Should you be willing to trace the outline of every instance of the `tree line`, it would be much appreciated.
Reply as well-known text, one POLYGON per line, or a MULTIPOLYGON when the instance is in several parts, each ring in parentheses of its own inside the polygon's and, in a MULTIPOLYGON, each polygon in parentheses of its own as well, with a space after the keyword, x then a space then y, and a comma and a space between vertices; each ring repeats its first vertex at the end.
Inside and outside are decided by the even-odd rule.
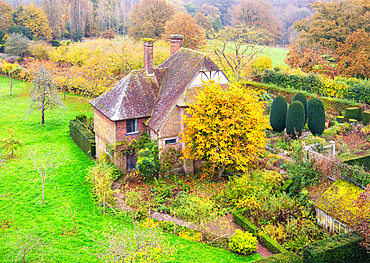
POLYGON ((314 1, 310 0, 260 0, 218 0, 214 1, 206 0, 191 0, 186 2, 182 0, 56 0, 39 0, 35 1, 23 0, 0 0, 0 29, 6 33, 20 33, 25 35, 25 30, 30 38, 45 39, 55 39, 70 38, 74 40, 80 40, 84 37, 102 37, 105 31, 107 36, 122 35, 129 35, 137 38, 144 37, 159 38, 165 33, 164 26, 171 21, 183 19, 187 21, 191 18, 207 33, 217 32, 227 26, 235 26, 242 23, 267 30, 276 41, 281 44, 285 44, 295 37, 292 27, 294 22, 310 16, 312 12, 311 6, 314 1))

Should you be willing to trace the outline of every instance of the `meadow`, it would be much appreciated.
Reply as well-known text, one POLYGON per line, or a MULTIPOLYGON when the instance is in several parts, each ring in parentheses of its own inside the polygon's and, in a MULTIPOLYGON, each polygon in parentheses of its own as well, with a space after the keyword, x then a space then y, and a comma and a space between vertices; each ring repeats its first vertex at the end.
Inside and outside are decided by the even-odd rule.
MULTIPOLYGON (((9 137, 8 129, 13 130, 15 135, 23 144, 14 158, 7 159, 1 170, 0 179, 0 262, 12 262, 17 256, 20 247, 24 244, 28 236, 37 236, 44 244, 42 250, 32 250, 27 256, 30 262, 101 262, 95 255, 103 249, 91 240, 91 235, 101 240, 103 232, 108 231, 109 227, 123 224, 126 228, 133 229, 132 219, 123 213, 113 214, 102 214, 102 208, 97 206, 92 193, 92 187, 86 180, 88 169, 95 164, 77 146, 69 136, 69 120, 80 114, 85 114, 92 117, 93 113, 88 103, 89 99, 81 96, 67 94, 64 111, 46 111, 45 124, 41 125, 41 114, 37 111, 28 116, 29 98, 29 88, 26 83, 17 80, 17 85, 13 90, 13 95, 9 95, 9 90, 5 77, 0 76, 0 138, 4 139, 9 137), (51 180, 45 185, 45 204, 42 203, 41 192, 41 182, 31 158, 32 154, 36 154, 41 158, 49 156, 48 163, 55 168, 51 174, 51 180)), ((229 251, 182 239, 170 234, 163 234, 166 241, 176 246, 177 250, 170 262, 249 262, 261 258, 258 253, 247 257, 235 254, 229 251)))

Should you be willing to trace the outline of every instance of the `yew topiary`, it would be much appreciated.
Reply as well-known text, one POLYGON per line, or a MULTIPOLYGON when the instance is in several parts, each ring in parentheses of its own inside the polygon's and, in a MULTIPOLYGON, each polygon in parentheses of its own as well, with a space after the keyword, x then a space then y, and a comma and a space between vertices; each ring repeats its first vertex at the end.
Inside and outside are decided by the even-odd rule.
POLYGON ((305 123, 305 116, 304 107, 301 101, 293 101, 289 106, 289 108, 287 112, 286 121, 286 133, 293 138, 295 138, 301 136, 305 123))
POLYGON ((278 95, 273 101, 272 106, 271 104, 270 119, 270 124, 273 130, 277 132, 282 132, 286 127, 286 118, 288 105, 286 100, 284 96, 280 95, 278 95))
POLYGON ((300 92, 296 94, 295 95, 292 100, 293 101, 299 101, 303 104, 305 111, 305 124, 307 120, 307 101, 306 96, 302 93, 300 92))
POLYGON ((320 99, 315 98, 311 98, 308 102, 307 108, 308 124, 309 129, 313 135, 317 136, 322 134, 325 128, 325 111, 323 103, 320 99))

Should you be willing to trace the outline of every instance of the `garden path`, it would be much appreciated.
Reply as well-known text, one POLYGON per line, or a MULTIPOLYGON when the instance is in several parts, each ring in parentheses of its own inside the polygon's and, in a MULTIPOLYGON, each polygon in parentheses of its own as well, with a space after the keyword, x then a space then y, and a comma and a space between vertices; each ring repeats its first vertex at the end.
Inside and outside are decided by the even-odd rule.
MULTIPOLYGON (((226 236, 229 238, 233 235, 236 229, 241 229, 233 220, 231 214, 225 216, 207 224, 206 227, 212 232, 220 236, 226 236)), ((167 221, 174 222, 178 225, 187 227, 195 230, 197 226, 188 222, 169 215, 157 212, 152 212, 150 217, 159 221, 167 221)), ((266 257, 273 255, 273 253, 263 246, 258 241, 257 251, 261 256, 266 257)))

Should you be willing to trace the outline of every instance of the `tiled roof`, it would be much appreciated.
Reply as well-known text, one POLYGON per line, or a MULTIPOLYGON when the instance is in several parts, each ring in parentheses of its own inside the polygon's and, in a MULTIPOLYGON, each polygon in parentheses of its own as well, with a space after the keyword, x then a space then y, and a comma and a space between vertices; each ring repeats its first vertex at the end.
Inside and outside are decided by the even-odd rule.
POLYGON ((175 105, 176 101, 184 91, 186 87, 190 84, 200 71, 212 71, 219 70, 218 66, 204 54, 190 49, 182 48, 155 69, 153 76, 148 76, 144 70, 137 70, 133 71, 123 79, 118 82, 112 89, 90 102, 91 105, 98 110, 112 121, 146 117, 151 117, 148 123, 149 127, 157 131, 171 110, 175 105))
MULTIPOLYGON (((114 121, 137 118, 146 117, 151 116, 155 100, 157 96, 159 88, 156 77, 154 76, 147 76, 145 70, 135 70, 117 83, 114 87, 104 94, 91 101, 90 104, 111 120, 114 121)), ((164 71, 158 70, 158 76, 164 71)))
POLYGON ((160 88, 160 92, 155 104, 152 116, 148 122, 148 126, 156 131, 158 130, 170 111, 174 106, 175 102, 201 70, 206 71, 212 71, 219 70, 219 67, 210 59, 204 54, 196 51, 184 48, 182 48, 158 67, 159 68, 167 68, 166 75, 160 88))

